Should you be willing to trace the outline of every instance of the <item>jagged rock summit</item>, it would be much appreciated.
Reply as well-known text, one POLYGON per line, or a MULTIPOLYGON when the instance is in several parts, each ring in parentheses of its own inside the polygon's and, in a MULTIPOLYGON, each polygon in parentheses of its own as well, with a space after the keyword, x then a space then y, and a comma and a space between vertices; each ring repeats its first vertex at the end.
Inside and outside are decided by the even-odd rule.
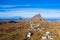
POLYGON ((41 13, 37 14, 33 17, 32 18, 31 20, 42 20, 43 19, 40 14, 41 13))

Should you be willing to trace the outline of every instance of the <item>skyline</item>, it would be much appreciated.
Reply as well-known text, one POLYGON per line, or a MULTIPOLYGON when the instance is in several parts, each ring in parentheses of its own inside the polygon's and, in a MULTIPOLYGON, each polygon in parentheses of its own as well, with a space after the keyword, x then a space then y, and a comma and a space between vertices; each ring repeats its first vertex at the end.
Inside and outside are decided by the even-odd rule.
POLYGON ((36 14, 40 13, 43 18, 60 18, 60 4, 59 0, 0 0, 0 18, 5 18, 17 16, 26 17, 32 17, 36 14))

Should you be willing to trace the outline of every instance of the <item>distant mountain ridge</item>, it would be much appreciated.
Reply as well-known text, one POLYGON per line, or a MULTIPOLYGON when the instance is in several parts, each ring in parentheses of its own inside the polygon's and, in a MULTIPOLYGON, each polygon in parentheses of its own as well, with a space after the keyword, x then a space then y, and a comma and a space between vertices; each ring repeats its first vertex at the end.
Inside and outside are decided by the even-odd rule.
POLYGON ((0 18, 0 20, 21 20, 26 19, 24 17, 16 16, 12 17, 6 18, 0 18))

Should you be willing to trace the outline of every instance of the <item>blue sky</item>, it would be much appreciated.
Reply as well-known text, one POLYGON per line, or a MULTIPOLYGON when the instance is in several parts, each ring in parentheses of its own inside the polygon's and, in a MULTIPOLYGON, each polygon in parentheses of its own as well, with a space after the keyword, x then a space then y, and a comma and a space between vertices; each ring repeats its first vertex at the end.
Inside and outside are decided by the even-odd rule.
POLYGON ((60 0, 0 0, 0 19, 2 17, 3 18, 7 18, 17 16, 30 17, 34 16, 36 14, 40 13, 41 14, 43 18, 60 18, 60 0))

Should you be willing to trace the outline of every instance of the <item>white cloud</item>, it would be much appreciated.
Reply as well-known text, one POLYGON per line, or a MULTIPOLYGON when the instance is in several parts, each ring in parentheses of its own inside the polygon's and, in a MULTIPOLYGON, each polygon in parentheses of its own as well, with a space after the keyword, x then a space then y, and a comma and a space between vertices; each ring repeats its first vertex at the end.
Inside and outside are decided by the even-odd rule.
POLYGON ((11 8, 11 11, 5 12, 0 12, 0 17, 9 17, 18 16, 29 17, 33 17, 35 14, 40 13, 43 18, 60 18, 60 10, 52 9, 48 9, 36 8, 19 8, 21 9, 16 9, 12 10, 11 8))
POLYGON ((11 7, 22 6, 32 6, 30 4, 27 4, 23 5, 0 5, 0 7, 4 8, 11 7))

